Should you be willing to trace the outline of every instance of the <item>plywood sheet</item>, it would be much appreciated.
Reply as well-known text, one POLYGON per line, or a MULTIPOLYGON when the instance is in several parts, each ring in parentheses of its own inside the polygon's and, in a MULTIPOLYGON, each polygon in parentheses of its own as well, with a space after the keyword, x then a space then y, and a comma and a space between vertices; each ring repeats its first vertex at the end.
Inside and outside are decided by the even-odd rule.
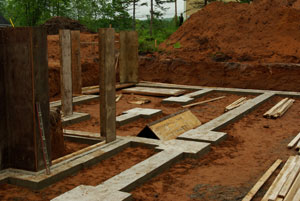
POLYGON ((175 139, 180 135, 183 133, 188 131, 201 125, 201 123, 193 113, 189 110, 185 110, 180 112, 166 117, 162 119, 152 123, 146 126, 146 128, 137 136, 142 137, 157 138, 164 141, 168 140, 175 139))

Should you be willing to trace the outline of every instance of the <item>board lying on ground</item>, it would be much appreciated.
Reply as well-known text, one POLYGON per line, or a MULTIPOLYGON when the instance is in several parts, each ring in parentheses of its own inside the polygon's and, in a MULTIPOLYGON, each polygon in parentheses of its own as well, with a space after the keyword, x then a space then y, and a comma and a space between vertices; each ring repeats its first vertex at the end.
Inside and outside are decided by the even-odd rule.
POLYGON ((245 103, 246 103, 247 99, 246 97, 241 97, 241 98, 232 103, 225 108, 225 112, 228 111, 232 110, 240 106, 245 103))
POLYGON ((267 118, 275 118, 275 119, 284 115, 285 112, 292 106, 295 101, 294 99, 284 98, 286 99, 283 99, 279 102, 273 107, 264 114, 263 116, 267 118))
POLYGON ((300 133, 294 138, 293 139, 290 143, 289 143, 287 147, 290 149, 294 147, 296 144, 296 149, 297 149, 299 144, 300 138, 300 133))
POLYGON ((299 188, 300 188, 300 173, 299 175, 300 167, 300 157, 298 156, 291 156, 289 158, 272 184, 269 189, 264 196, 262 200, 263 201, 271 201, 280 200, 288 201, 299 200, 299 198, 295 197, 299 188))
POLYGON ((163 118, 148 125, 138 134, 138 137, 143 137, 148 138, 159 139, 164 141, 168 140, 175 139, 180 135, 183 133, 195 128, 201 125, 201 123, 193 113, 189 110, 184 110, 182 111, 181 111, 163 118))
MULTIPOLYGON (((97 86, 83 87, 82 90, 82 94, 90 95, 91 94, 99 94, 99 85, 95 85, 97 86)), ((126 88, 135 86, 135 84, 129 83, 127 84, 116 84, 116 90, 118 90, 126 88)))
POLYGON ((255 195, 265 183, 271 176, 274 172, 279 166, 282 162, 282 160, 278 159, 266 172, 253 187, 249 192, 243 199, 242 201, 248 201, 252 200, 255 195))
POLYGON ((133 94, 145 95, 154 96, 164 97, 167 96, 177 96, 182 94, 185 93, 185 90, 175 89, 166 89, 160 88, 142 87, 134 87, 132 88, 124 89, 123 88, 122 93, 133 94))

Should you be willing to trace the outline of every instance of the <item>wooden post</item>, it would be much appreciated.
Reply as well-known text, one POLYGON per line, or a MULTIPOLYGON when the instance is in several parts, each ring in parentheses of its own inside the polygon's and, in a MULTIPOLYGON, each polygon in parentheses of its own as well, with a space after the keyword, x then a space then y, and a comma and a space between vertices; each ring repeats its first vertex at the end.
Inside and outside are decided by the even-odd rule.
POLYGON ((82 93, 82 87, 81 68, 81 64, 80 45, 80 31, 71 31, 71 35, 72 45, 71 44, 72 50, 72 90, 74 95, 77 95, 82 93))
POLYGON ((115 64, 115 50, 114 45, 115 37, 115 33, 114 29, 108 28, 110 29, 99 29, 99 53, 100 61, 99 65, 100 69, 100 84, 99 82, 100 90, 100 114, 101 136, 106 137, 106 142, 113 142, 116 138, 116 105, 115 100, 116 94, 115 90, 116 76, 114 62, 115 64))
POLYGON ((47 141, 48 155, 51 159, 49 123, 48 68, 47 41, 47 35, 45 30, 40 28, 6 28, 0 30, 0 94, 1 98, 0 115, 0 168, 13 168, 32 171, 38 171, 44 168, 43 157, 36 112, 35 103, 39 101, 43 117, 43 122, 45 134, 47 141))
POLYGON ((136 31, 124 31, 120 32, 120 82, 123 83, 137 83, 138 81, 138 35, 136 31))
POLYGON ((61 80, 61 92, 62 110, 63 116, 68 116, 73 114, 72 95, 72 78, 71 57, 71 34, 70 30, 60 30, 59 32, 60 42, 61 62, 61 68, 60 72, 61 80))

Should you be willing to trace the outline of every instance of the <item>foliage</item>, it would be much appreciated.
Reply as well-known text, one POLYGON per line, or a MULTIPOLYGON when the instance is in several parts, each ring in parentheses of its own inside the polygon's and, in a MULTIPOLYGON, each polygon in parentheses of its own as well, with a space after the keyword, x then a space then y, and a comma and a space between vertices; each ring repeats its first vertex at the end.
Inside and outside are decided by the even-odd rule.
POLYGON ((154 24, 153 22, 154 29, 152 37, 149 34, 149 23, 150 19, 146 19, 148 20, 137 20, 137 29, 139 37, 139 51, 144 53, 153 52, 158 50, 158 47, 155 47, 155 39, 157 43, 157 46, 168 38, 170 37, 170 35, 176 31, 177 27, 175 23, 174 19, 154 19, 154 24))

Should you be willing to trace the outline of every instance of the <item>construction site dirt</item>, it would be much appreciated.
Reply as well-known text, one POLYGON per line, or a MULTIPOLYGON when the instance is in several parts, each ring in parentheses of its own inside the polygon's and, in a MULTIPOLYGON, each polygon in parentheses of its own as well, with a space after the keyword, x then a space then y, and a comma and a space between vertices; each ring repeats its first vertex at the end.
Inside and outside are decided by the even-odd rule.
MULTIPOLYGON (((290 156, 299 154, 296 150, 287 148, 288 143, 300 132, 300 13, 300 1, 290 0, 255 0, 250 4, 213 2, 193 15, 174 33, 164 42, 160 44, 157 52, 138 55, 139 83, 135 86, 147 88, 142 85, 153 85, 151 89, 184 90, 182 95, 172 97, 192 98, 190 103, 200 103, 199 105, 183 107, 189 103, 164 102, 166 97, 146 94, 140 95, 116 89, 116 119, 133 108, 156 109, 162 111, 148 118, 141 116, 121 125, 117 121, 115 142, 104 142, 105 135, 100 135, 101 126, 100 103, 99 95, 91 101, 75 105, 73 100, 70 105, 74 112, 89 114, 90 118, 82 122, 70 125, 63 125, 59 109, 50 118, 52 161, 59 158, 69 156, 67 163, 74 160, 72 154, 102 141, 104 148, 114 147, 113 151, 89 149, 91 153, 103 151, 104 159, 95 159, 93 165, 80 164, 74 168, 78 171, 38 191, 12 184, 6 180, 0 183, 0 200, 49 200, 59 197, 81 185, 85 185, 89 188, 98 186, 99 196, 104 188, 103 182, 113 178, 152 157, 165 151, 180 153, 180 159, 168 163, 168 168, 156 175, 150 171, 147 181, 137 180, 136 188, 115 188, 111 192, 131 193, 133 200, 139 201, 177 200, 232 201, 241 201, 276 159, 287 160, 290 156), (227 137, 218 142, 176 136, 175 145, 169 147, 161 140, 154 142, 147 138, 139 142, 138 135, 143 129, 153 123, 175 114, 187 108, 201 123, 204 128, 195 134, 225 133, 227 137), (264 114, 285 97, 293 97, 295 101, 282 117, 276 119, 264 118, 264 114), (178 149, 174 146, 186 142, 209 144, 209 150, 199 157, 181 147, 178 149), (83 138, 94 143, 75 142, 68 139, 67 131, 87 132, 99 138, 77 135, 73 138, 83 138), (245 96, 247 101, 234 111, 226 111, 226 106, 245 96), (187 94, 201 92, 194 99, 187 94), (165 83, 177 85, 162 85, 165 83), (136 138, 134 142, 131 137, 136 138)), ((91 87, 100 84, 99 35, 91 33, 75 21, 69 21, 80 31, 80 47, 82 87, 91 87)), ((61 18, 54 18, 49 22, 48 49, 49 83, 49 102, 61 100, 61 60, 60 43, 55 24, 60 22, 61 18)), ((261 200, 279 173, 278 168, 252 200, 261 200)), ((121 35, 115 33, 115 62, 119 61, 121 35)), ((120 67, 116 64, 116 82, 120 82, 120 67)), ((92 157, 85 153, 76 154, 76 157, 92 157)), ((74 98, 83 94, 73 94, 74 98)), ((123 184, 128 177, 123 177, 123 184)))

